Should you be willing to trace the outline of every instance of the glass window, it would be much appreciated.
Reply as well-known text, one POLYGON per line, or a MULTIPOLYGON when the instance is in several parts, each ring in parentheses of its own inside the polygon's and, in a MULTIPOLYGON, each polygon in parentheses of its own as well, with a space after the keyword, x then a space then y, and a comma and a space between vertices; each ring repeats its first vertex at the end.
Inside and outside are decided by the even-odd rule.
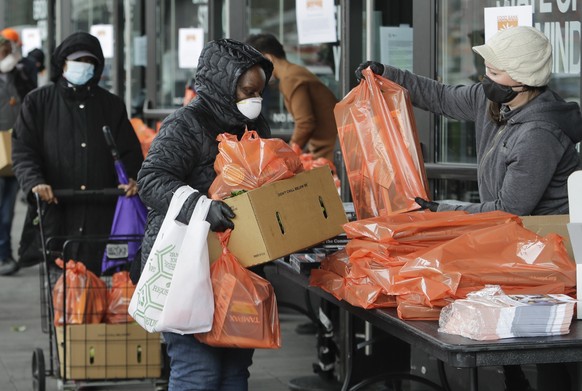
MULTIPOLYGON (((503 2, 488 0, 444 0, 439 3, 437 53, 437 74, 440 81, 447 84, 467 84, 479 82, 485 73, 483 59, 472 51, 472 46, 484 44, 484 7, 494 7, 503 2)), ((567 101, 580 101, 580 51, 581 23, 580 10, 582 6, 582 0, 567 0, 556 2, 529 2, 505 1, 506 5, 521 5, 525 3, 533 4, 533 17, 534 25, 549 37, 553 46, 553 76, 549 86, 560 94, 567 101)), ((456 121, 441 117, 438 118, 437 143, 435 161, 439 163, 476 163, 475 138, 474 123, 456 121)), ((474 192, 459 185, 459 181, 434 181, 434 189, 438 198, 450 198, 465 199, 474 197, 474 192)))
POLYGON ((124 37, 129 37, 128 41, 124 45, 125 97, 126 105, 130 111, 130 116, 134 117, 138 115, 142 112, 145 99, 145 68, 147 64, 147 41, 144 29, 145 24, 144 20, 145 0, 131 0, 128 2, 124 2, 124 11, 126 23, 124 37))
MULTIPOLYGON (((281 1, 263 0, 249 0, 249 34, 268 33, 273 34, 283 45, 288 61, 304 66, 316 75, 339 97, 339 70, 335 68, 339 61, 339 43, 309 44, 299 45, 298 41, 296 11, 296 4, 294 0, 281 1)), ((273 135, 280 137, 289 137, 294 127, 293 120, 284 107, 283 99, 278 90, 276 80, 272 80, 264 94, 263 114, 269 121, 273 135)))
MULTIPOLYGON (((113 9, 115 2, 112 0, 72 0, 71 7, 72 22, 71 27, 73 32, 80 31, 91 32, 91 27, 97 25, 111 25, 113 29, 113 9)), ((113 49, 115 44, 113 41, 113 36, 111 36, 111 45, 109 54, 104 46, 105 61, 104 68, 101 80, 99 85, 108 90, 113 91, 114 87, 115 78, 120 76, 114 74, 115 70, 113 59, 113 49)))
POLYGON ((156 14, 158 18, 156 52, 158 68, 157 81, 159 79, 157 103, 158 107, 174 108, 182 106, 186 85, 195 76, 195 68, 180 68, 178 50, 179 29, 184 28, 204 28, 204 41, 207 41, 208 29, 208 3, 204 0, 164 0, 157 2, 156 14))

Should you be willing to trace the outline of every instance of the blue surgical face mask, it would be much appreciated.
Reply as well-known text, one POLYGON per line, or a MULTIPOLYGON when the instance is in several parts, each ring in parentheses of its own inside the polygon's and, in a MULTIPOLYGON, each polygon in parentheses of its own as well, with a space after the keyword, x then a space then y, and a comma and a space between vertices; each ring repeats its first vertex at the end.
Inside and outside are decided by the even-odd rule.
POLYGON ((85 85, 94 75, 94 65, 89 63, 68 60, 66 70, 64 71, 63 76, 66 80, 72 84, 80 86, 85 85))

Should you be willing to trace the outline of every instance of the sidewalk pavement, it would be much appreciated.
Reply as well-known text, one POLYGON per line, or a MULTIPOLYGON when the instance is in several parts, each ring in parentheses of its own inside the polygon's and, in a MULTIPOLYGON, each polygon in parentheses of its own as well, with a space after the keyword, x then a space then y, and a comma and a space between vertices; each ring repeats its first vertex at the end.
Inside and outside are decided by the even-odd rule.
MULTIPOLYGON (((42 349, 47 368, 49 364, 49 335, 42 332, 41 317, 39 265, 22 269, 13 276, 0 276, 0 389, 4 391, 28 391, 33 389, 32 364, 32 355, 36 348, 42 349)), ((315 335, 300 335, 295 332, 295 327, 307 321, 306 316, 293 313, 285 312, 280 314, 282 338, 282 348, 277 350, 257 350, 254 356, 248 388, 253 391, 278 391, 289 390, 288 383, 293 378, 313 375, 312 364, 317 358, 315 335)), ((17 203, 13 231, 13 247, 15 256, 25 214, 25 206, 19 199, 17 203)), ((46 391, 55 391, 59 389, 56 377, 46 377, 46 391)), ((135 390, 143 390, 143 384, 139 387, 125 385, 114 389, 135 390)))

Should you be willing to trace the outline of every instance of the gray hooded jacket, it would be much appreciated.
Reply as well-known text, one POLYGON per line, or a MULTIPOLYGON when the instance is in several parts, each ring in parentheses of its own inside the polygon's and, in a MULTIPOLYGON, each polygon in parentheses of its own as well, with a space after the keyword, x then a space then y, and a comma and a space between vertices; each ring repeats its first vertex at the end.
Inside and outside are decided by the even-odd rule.
POLYGON ((138 176, 139 194, 142 200, 149 210, 146 230, 142 247, 142 270, 146 262, 165 215, 174 192, 183 185, 188 185, 200 192, 190 195, 177 219, 184 222, 189 220, 200 194, 206 194, 215 177, 214 162, 218 152, 217 134, 225 132, 242 136, 246 127, 257 131, 260 137, 270 137, 270 129, 262 115, 252 122, 239 112, 236 103, 236 90, 238 80, 242 74, 255 65, 262 65, 268 81, 272 73, 272 64, 257 51, 250 46, 228 39, 209 42, 202 51, 198 65, 195 84, 197 96, 188 106, 178 109, 164 120, 158 134, 152 143, 138 176))
POLYGON ((571 173, 582 168, 579 155, 575 149, 575 144, 582 140, 582 117, 578 103, 566 102, 553 91, 548 88, 528 104, 506 114, 507 124, 500 125, 490 119, 488 112, 488 101, 480 83, 467 86, 457 86, 445 85, 436 81, 385 65, 384 77, 401 85, 409 91, 413 106, 454 119, 475 122, 478 171, 478 187, 481 202, 464 205, 439 204, 439 210, 465 210, 471 213, 501 210, 518 215, 543 215, 568 213, 567 179, 571 173))

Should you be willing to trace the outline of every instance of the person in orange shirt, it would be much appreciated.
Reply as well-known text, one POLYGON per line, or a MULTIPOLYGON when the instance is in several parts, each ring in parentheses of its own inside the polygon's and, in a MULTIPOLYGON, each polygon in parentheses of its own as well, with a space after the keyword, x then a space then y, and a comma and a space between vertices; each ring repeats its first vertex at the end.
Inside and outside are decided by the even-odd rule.
POLYGON ((284 103, 287 110, 294 118, 295 126, 290 142, 291 145, 296 144, 302 149, 312 154, 314 159, 323 157, 333 162, 334 158, 334 152, 337 136, 337 130, 333 110, 338 100, 331 90, 316 76, 304 67, 293 63, 287 60, 285 52, 280 42, 272 34, 258 34, 249 36, 246 42, 264 55, 274 65, 273 78, 279 79, 279 89, 284 99, 284 103))

